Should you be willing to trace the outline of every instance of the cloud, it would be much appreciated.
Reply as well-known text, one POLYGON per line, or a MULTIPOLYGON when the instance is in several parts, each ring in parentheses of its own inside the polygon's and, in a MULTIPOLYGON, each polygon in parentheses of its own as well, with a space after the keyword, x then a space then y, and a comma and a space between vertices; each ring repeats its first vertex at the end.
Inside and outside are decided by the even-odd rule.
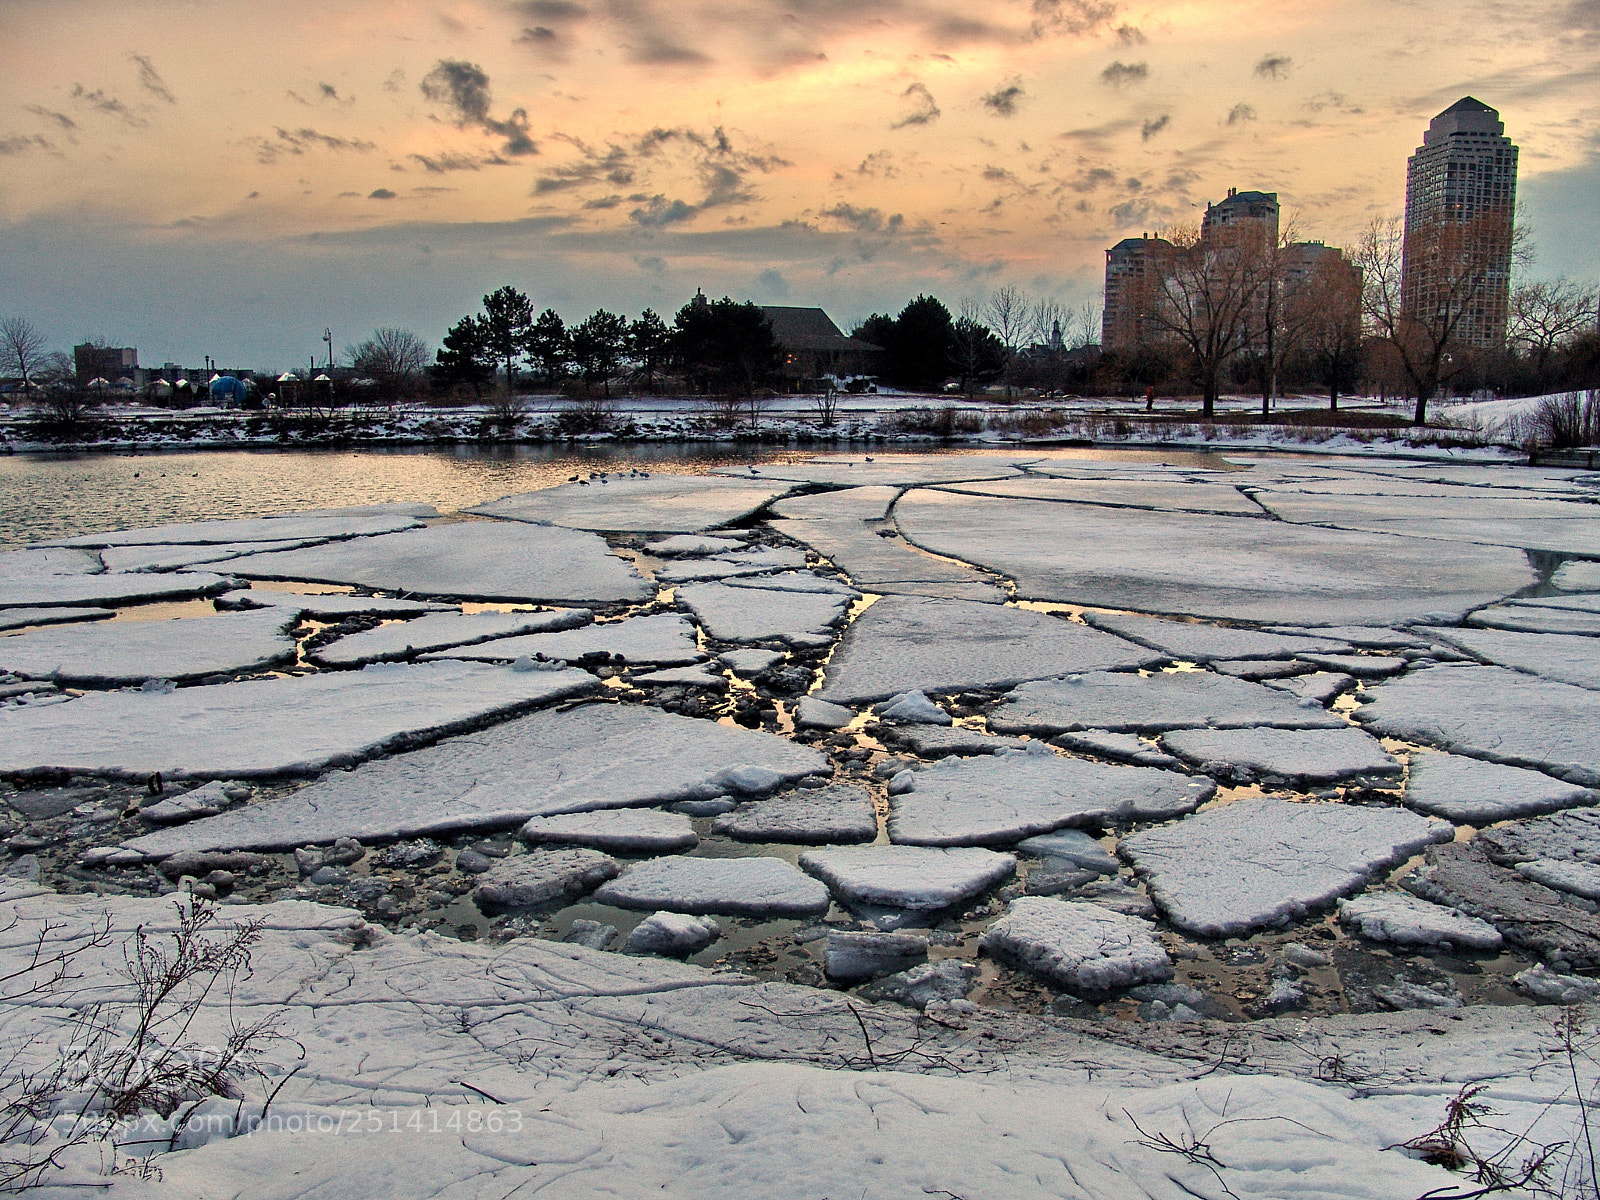
POLYGON ((72 98, 93 109, 107 115, 118 117, 131 127, 138 128, 145 127, 148 123, 145 119, 137 115, 119 99, 106 93, 102 89, 88 90, 80 84, 76 84, 72 93, 72 98))
POLYGON ((629 214, 629 219, 642 228, 649 229, 660 229, 692 220, 697 212, 697 208, 680 199, 669 201, 659 194, 651 197, 645 205, 634 209, 629 214))
POLYGON ((650 34, 640 38, 638 42, 629 48, 629 60, 634 63, 648 65, 697 65, 712 61, 709 56, 697 50, 678 44, 659 34, 650 34))
POLYGON ((1105 167, 1083 169, 1067 186, 1078 192, 1092 192, 1103 186, 1114 184, 1117 177, 1115 172, 1105 167))
POLYGON ((369 193, 368 198, 378 200, 391 200, 396 198, 396 193, 389 189, 380 187, 369 193))
POLYGON ((399 93, 404 87, 406 80, 406 74, 402 68, 395 68, 385 79, 382 85, 384 92, 399 93))
POLYGON ((38 135, 11 135, 9 136, 0 136, 0 156, 17 156, 38 148, 52 153, 57 148, 47 139, 38 135))
POLYGON ((898 170, 893 164, 893 156, 889 150, 880 150, 868 154, 855 168, 856 174, 872 178, 892 179, 898 177, 898 170))
POLYGON ((1360 115, 1365 111, 1362 107, 1351 104, 1347 96, 1337 91, 1330 90, 1310 97, 1305 102, 1305 107, 1312 112, 1320 112, 1325 109, 1330 108, 1352 115, 1360 115))
POLYGON ((1033 18, 1032 31, 1035 37, 1057 32, 1075 35, 1083 35, 1110 21, 1116 14, 1118 5, 1110 0, 1033 0, 1033 18))
POLYGON ((52 110, 36 105, 28 105, 25 110, 54 124, 69 135, 78 129, 78 123, 67 115, 58 111, 52 110))
POLYGON ((1286 78, 1291 70, 1293 61, 1289 56, 1277 54, 1269 54, 1260 59, 1254 67, 1254 74, 1259 77, 1275 80, 1286 78))
POLYGON ((321 133, 313 129, 303 128, 292 130, 276 127, 272 138, 260 136, 247 139, 255 148, 258 162, 271 164, 284 154, 295 156, 303 155, 307 150, 319 149, 342 153, 349 152, 365 153, 376 149, 375 143, 357 139, 350 139, 321 133))
POLYGON ((665 259, 657 255, 635 255, 632 260, 639 269, 648 273, 659 275, 664 273, 667 265, 665 259))
POLYGON ((520 43, 549 44, 558 40, 558 34, 553 30, 544 26, 537 26, 524 28, 516 41, 520 43))
POLYGON ((1247 103, 1242 102, 1233 106, 1228 113, 1226 120, 1227 125, 1233 126, 1252 121, 1257 120, 1257 113, 1254 107, 1247 103))
POLYGON ((910 126, 930 124, 940 118, 941 112, 926 85, 919 81, 911 84, 901 94, 901 99, 909 102, 909 111, 900 119, 891 124, 891 129, 898 129, 910 126))
POLYGON ((1142 83, 1149 77, 1149 68, 1147 63, 1143 61, 1126 65, 1120 61, 1114 61, 1101 72, 1101 80, 1108 85, 1118 89, 1133 84, 1142 83))
POLYGON ((533 19, 554 21, 581 20, 589 15, 588 9, 581 5, 570 0, 517 0, 510 5, 512 10, 533 19))
POLYGON ((484 165, 483 161, 471 156, 450 152, 446 152, 432 156, 415 153, 407 156, 423 167, 429 173, 440 174, 463 170, 478 171, 484 165))
POLYGON ((758 275, 755 282, 756 289, 762 293, 780 298, 787 298, 790 294, 790 286, 780 271, 775 268, 768 268, 758 275))
POLYGON ((526 110, 517 108, 504 120, 496 120, 489 114, 492 100, 490 78, 479 65, 463 60, 439 59, 418 86, 426 99, 445 108, 460 128, 474 125, 505 140, 500 153, 516 157, 538 154, 538 147, 529 134, 529 119, 526 110))
POLYGON ((980 104, 992 114, 1003 117, 1015 116, 1019 104, 1026 94, 1019 80, 1013 79, 996 87, 994 91, 980 97, 980 104))
POLYGON ((149 56, 133 52, 128 58, 138 66, 139 83, 142 88, 157 98, 169 104, 176 104, 176 99, 163 80, 149 56))
POLYGON ((1141 128, 1141 140, 1148 141, 1154 136, 1167 128, 1171 120, 1170 114, 1164 114, 1158 118, 1144 121, 1141 128))
POLYGON ((1119 43, 1125 46, 1141 45, 1146 43, 1148 39, 1141 29, 1130 24, 1123 24, 1115 30, 1119 43))
POLYGON ((852 229, 862 233, 896 232, 902 227, 904 219, 902 214, 896 213, 886 219, 882 211, 875 207, 858 207, 843 201, 817 214, 821 217, 835 220, 852 229))

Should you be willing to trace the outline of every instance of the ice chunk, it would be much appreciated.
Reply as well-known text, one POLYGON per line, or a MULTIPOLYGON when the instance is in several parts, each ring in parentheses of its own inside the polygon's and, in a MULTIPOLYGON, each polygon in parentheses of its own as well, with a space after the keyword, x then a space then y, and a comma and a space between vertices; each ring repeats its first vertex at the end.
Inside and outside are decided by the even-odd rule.
POLYGON ((925 553, 894 536, 893 527, 852 519, 814 519, 769 522, 773 529, 809 546, 846 573, 859 589, 884 593, 937 594, 947 589, 977 588, 980 594, 971 598, 1000 603, 1006 596, 994 587, 992 577, 962 563, 925 553))
POLYGON ((616 926, 596 921, 579 918, 572 921, 564 941, 595 950, 605 950, 615 938, 618 931, 616 926))
POLYGON ((254 579, 285 579, 349 584, 416 594, 493 601, 572 603, 643 600, 654 593, 653 585, 607 549, 605 542, 594 534, 559 528, 497 521, 466 521, 278 553, 254 555, 228 561, 229 570, 254 579))
POLYGON ((690 820, 683 815, 648 809, 614 809, 532 818, 521 827, 518 835, 525 841, 537 843, 563 843, 625 853, 652 853, 693 848, 700 842, 690 820))
POLYGON ((1305 674, 1312 670, 1309 664, 1293 660, 1242 659, 1238 660, 1215 660, 1209 663, 1211 669, 1227 676, 1257 682, 1283 679, 1305 674))
POLYGON ((554 901, 565 901, 588 892, 617 875, 621 867, 613 859, 592 849, 574 848, 538 848, 521 855, 512 855, 497 861, 481 876, 472 893, 474 901, 485 907, 528 907, 554 901))
POLYGON ((948 958, 921 964, 908 970, 876 980, 861 988, 860 995, 865 999, 877 1002, 887 1001, 905 1004, 920 1009, 933 1005, 960 1002, 978 984, 980 969, 977 964, 953 958, 948 958))
POLYGON ((1587 554, 1600 553, 1600 539, 1595 532, 1591 505, 1547 498, 1488 495, 1474 489, 1457 489, 1453 495, 1405 496, 1384 493, 1361 495, 1316 495, 1279 491, 1257 492, 1257 501, 1284 520, 1429 539, 1519 547, 1524 549, 1587 554))
POLYGON ((1357 680, 1352 675, 1327 671, 1318 672, 1289 679, 1267 681, 1266 686, 1279 690, 1302 701, 1321 706, 1325 706, 1338 696, 1355 686, 1357 680))
POLYGON ((844 903, 923 911, 940 910, 979 894, 1015 871, 1014 856, 976 848, 941 849, 906 846, 870 846, 805 852, 800 859, 800 867, 823 880, 844 903))
POLYGON ((1170 959, 1155 937, 1155 927, 1146 921, 1112 912, 1093 904, 1036 897, 1022 897, 1011 901, 1005 914, 986 930, 979 944, 993 956, 1011 959, 1029 971, 1069 991, 1097 996, 1139 984, 1167 981, 1173 977, 1170 959))
POLYGON ((1238 936, 1256 928, 1280 925, 1362 888, 1381 871, 1403 861, 1427 845, 1452 838, 1452 826, 1402 810, 1328 803, 1298 803, 1266 798, 1236 802, 1125 837, 1118 850, 1147 879, 1150 895, 1165 916, 1180 929, 1208 937, 1238 936))
POLYGON ((1068 749, 1138 765, 1176 770, 1183 768, 1178 759, 1162 751, 1132 734, 1095 729, 1064 733, 1050 739, 1051 743, 1068 749))
POLYGON ((1003 750, 1024 748, 1028 743, 1022 739, 989 735, 976 730, 960 726, 904 725, 884 728, 879 733, 880 737, 906 747, 918 755, 931 758, 954 754, 959 755, 976 755, 997 753, 1003 750))
MULTIPOLYGON (((1261 508, 1231 485, 1174 480, 1080 479, 1027 477, 997 481, 947 484, 943 489, 968 494, 1086 504, 1099 504, 1174 511, 1195 511, 1260 516, 1261 508)), ((1070 509, 1062 515, 1065 522, 1072 519, 1070 509)))
POLYGON ((158 824, 170 824, 214 815, 228 808, 233 798, 229 793, 238 791, 238 785, 222 781, 213 781, 187 792, 170 796, 141 809, 139 815, 150 822, 158 824))
POLYGON ((937 725, 953 725, 951 716, 936 705, 919 689, 895 696, 875 707, 876 715, 885 720, 910 724, 937 725))
POLYGON ((876 700, 910 690, 936 691, 978 686, 1012 686, 1023 681, 1072 672, 1146 666, 1158 661, 1158 656, 1114 637, 1045 614, 1022 609, 947 600, 888 595, 871 606, 851 624, 827 668, 822 699, 850 702, 876 700))
POLYGON ((1600 690, 1600 638, 1581 636, 1447 628, 1428 628, 1423 631, 1437 640, 1462 650, 1486 662, 1579 687, 1600 690))
POLYGON ((1063 860, 1078 868, 1101 875, 1117 875, 1119 868, 1118 862, 1095 838, 1080 830, 1063 830, 1047 834, 1033 836, 1018 843, 1016 849, 1028 854, 1063 860))
POLYGON ((663 557, 701 557, 745 550, 744 538, 687 534, 679 534, 647 543, 645 549, 648 553, 663 557))
POLYGON ((269 542, 289 540, 319 540, 363 537, 410 529, 422 524, 414 513, 395 512, 381 505, 366 509, 356 509, 337 514, 322 512, 165 525, 70 537, 50 544, 93 548, 133 546, 225 544, 243 542, 269 542))
POLYGON ((258 552, 295 549, 310 544, 315 540, 298 539, 293 540, 262 542, 242 542, 208 545, 140 545, 104 548, 98 554, 106 569, 113 572, 140 571, 171 571, 194 565, 218 562, 258 552))
POLYGON ((1134 673, 1092 672, 1070 677, 1025 683, 1011 691, 989 715, 990 727, 1007 732, 1055 733, 1088 729, 1123 731, 1274 726, 1284 728, 1339 728, 1346 723, 1336 715, 1302 708, 1295 701, 1261 685, 1208 672, 1160 672, 1144 677, 1134 673))
POLYGON ((1600 635, 1600 612, 1575 611, 1561 608, 1515 605, 1504 605, 1477 610, 1468 617, 1469 624, 1485 628, 1512 631, 1592 636, 1600 635))
POLYGON ((795 719, 797 726, 804 728, 841 729, 854 720, 856 713, 851 709, 819 699, 813 696, 805 696, 797 703, 795 719))
POLYGON ((1503 942, 1502 936, 1491 924, 1453 909, 1434 904, 1404 893, 1374 893, 1338 902, 1339 920, 1370 940, 1408 946, 1426 945, 1478 951, 1498 950, 1503 942))
POLYGON ((1301 526, 1253 518, 1073 505, 1067 527, 1061 504, 919 490, 905 495, 894 509, 900 528, 920 546, 995 570, 1015 579, 1019 596, 1122 610, 1175 613, 1293 625, 1388 624, 1419 619, 1432 612, 1459 614, 1497 600, 1536 581, 1521 550, 1301 526))
POLYGON ((1516 864, 1516 869, 1519 874, 1545 886, 1593 901, 1600 900, 1600 865, 1592 863, 1542 858, 1516 864))
POLYGON ((776 516, 787 519, 851 519, 861 521, 880 521, 888 519, 889 511, 902 489, 896 486, 872 485, 845 488, 807 495, 785 497, 774 502, 770 510, 776 516))
POLYGON ((1561 564, 1551 577, 1551 583, 1556 587, 1571 591, 1600 591, 1600 562, 1586 561, 1568 561, 1561 564))
POLYGON ((655 671, 632 676, 632 681, 637 683, 662 686, 682 686, 706 688, 718 691, 726 691, 729 685, 726 676, 705 666, 687 666, 655 671))
POLYGON ((1592 1003, 1600 999, 1600 980, 1556 973, 1541 963, 1514 975, 1513 984, 1541 1002, 1568 1005, 1592 1003))
MULTIPOLYGON (((649 707, 596 704, 561 712, 542 712, 477 733, 327 777, 299 792, 135 841, 154 855, 194 848, 233 847, 277 848, 329 842, 338 837, 402 837, 526 821, 530 817, 709 798, 732 791, 731 762, 786 783, 829 767, 824 754, 772 735, 674 715, 649 707)), ((552 697, 594 689, 593 677, 577 672, 502 673, 552 697)), ((482 687, 503 669, 448 666, 482 687)), ((341 673, 317 678, 343 680, 352 677, 341 673)))
POLYGON ((1036 755, 1012 752, 979 758, 947 758, 915 774, 914 790, 895 799, 888 825, 890 840, 898 845, 951 846, 1012 843, 1029 836, 1065 827, 1169 818, 1191 812, 1215 793, 1213 781, 1151 768, 1102 764, 1050 754, 1036 755))
POLYGON ((1349 648, 1336 640, 1316 635, 1287 635, 1189 622, 1174 621, 1123 613, 1102 613, 1089 611, 1083 617, 1091 625, 1161 651, 1173 658, 1203 663, 1218 659, 1255 659, 1292 658, 1310 652, 1328 652, 1349 648))
POLYGON ((383 617, 406 618, 431 613, 457 612, 455 606, 443 603, 374 596, 364 596, 334 592, 313 594, 253 588, 226 592, 215 599, 214 604, 220 609, 240 609, 276 607, 291 613, 316 619, 337 621, 349 616, 368 615, 383 617))
POLYGON ((0 579, 0 609, 40 607, 55 608, 122 605, 162 600, 186 599, 215 594, 228 589, 229 581, 219 575, 201 572, 183 572, 159 575, 120 573, 97 575, 50 575, 11 580, 0 579))
POLYGON ((806 566, 806 557, 802 551, 789 546, 761 546, 739 553, 710 558, 676 562, 657 571, 657 579, 663 583, 681 583, 759 575, 774 571, 787 571, 806 566))
POLYGON ((587 624, 592 616, 587 609, 560 609, 552 611, 503 613, 490 611, 471 614, 444 613, 434 614, 349 635, 317 648, 310 657, 326 665, 351 665, 408 657, 415 653, 473 644, 511 635, 570 629, 587 624))
POLYGON ((814 916, 827 912, 830 902, 826 888, 782 859, 762 857, 717 858, 670 856, 639 862, 596 892, 596 901, 625 908, 663 908, 677 912, 796 916, 814 916))
POLYGON ((722 581, 729 587, 839 595, 847 597, 853 601, 862 598, 862 593, 837 580, 808 572, 786 571, 773 574, 764 574, 752 576, 728 576, 722 581))
POLYGON ((1535 768, 1577 784, 1600 787, 1600 696, 1593 691, 1496 667, 1443 665, 1409 672, 1364 692, 1365 704, 1354 713, 1356 719, 1378 733, 1500 763, 1535 768))
POLYGON ((848 985, 906 970, 927 957, 928 943, 926 938, 916 934, 895 933, 835 931, 828 933, 825 954, 825 973, 830 980, 848 985))
POLYGON ((735 522, 754 514, 770 501, 791 489, 789 483, 695 475, 632 475, 608 472, 590 482, 580 481, 509 496, 465 511, 516 521, 539 522, 586 530, 692 533, 735 522))
POLYGON ((876 814, 870 794, 858 787, 840 785, 816 789, 805 789, 767 800, 747 804, 714 820, 713 830, 744 841, 763 842, 834 843, 871 842, 878 832, 876 814))
POLYGON ((1600 864, 1600 809, 1579 809, 1530 820, 1516 821, 1481 831, 1477 841, 1492 860, 1504 866, 1538 859, 1550 859, 1600 864))
POLYGON ((33 547, 20 550, 0 552, 0 582, 28 581, 57 575, 85 575, 98 574, 104 569, 98 555, 83 549, 33 547))
POLYGON ((719 654, 718 659, 733 671, 743 676, 753 676, 758 675, 782 662, 785 657, 784 652, 759 649, 740 649, 719 654))
POLYGON ((850 603, 848 596, 825 593, 815 594, 753 588, 733 588, 719 583, 700 583, 677 589, 676 598, 692 612, 709 635, 722 641, 745 642, 777 638, 786 640, 796 634, 823 634, 843 620, 850 603))
POLYGON ((1397 674, 1404 670, 1407 664, 1405 659, 1395 657, 1371 655, 1351 655, 1304 653, 1300 657, 1305 661, 1329 671, 1342 673, 1363 679, 1381 678, 1397 674))
POLYGON ((1412 753, 1404 802, 1414 809, 1463 824, 1482 826, 1504 820, 1595 803, 1595 792, 1534 771, 1448 754, 1412 753))
POLYGON ((108 608, 13 608, 0 610, 0 632, 35 626, 81 622, 107 619, 115 615, 113 610, 108 608))
POLYGON ((699 952, 722 935, 721 925, 712 917, 660 911, 644 919, 630 933, 622 946, 623 953, 683 956, 699 952))
POLYGON ((1288 730, 1284 729, 1180 730, 1162 734, 1161 744, 1172 753, 1210 773, 1222 773, 1237 779, 1272 777, 1312 784, 1400 775, 1402 766, 1384 751, 1380 743, 1362 731, 1347 726, 1339 729, 1288 730))
MULTIPOLYGON (((332 766, 347 765, 400 745, 424 742, 541 703, 578 695, 595 688, 593 676, 577 671, 528 674, 456 663, 407 666, 385 664, 360 671, 184 688, 168 693, 96 693, 53 707, 0 710, 0 770, 9 772, 48 769, 139 777, 158 771, 170 777, 254 777, 285 774, 312 774, 332 766)), ((208 822, 171 832, 178 838, 208 822)), ((208 820, 225 821, 244 815, 241 811, 208 820)))
POLYGON ((430 654, 430 658, 451 658, 481 661, 511 661, 524 655, 573 662, 587 658, 614 659, 627 664, 685 665, 705 659, 696 642, 694 626, 675 613, 658 613, 560 631, 499 638, 478 645, 430 654))
POLYGON ((1291 636, 1314 636, 1331 639, 1366 649, 1398 650, 1423 646, 1425 642, 1407 631, 1385 627, 1371 626, 1342 625, 1310 628, 1287 626, 1274 627, 1269 631, 1291 636))

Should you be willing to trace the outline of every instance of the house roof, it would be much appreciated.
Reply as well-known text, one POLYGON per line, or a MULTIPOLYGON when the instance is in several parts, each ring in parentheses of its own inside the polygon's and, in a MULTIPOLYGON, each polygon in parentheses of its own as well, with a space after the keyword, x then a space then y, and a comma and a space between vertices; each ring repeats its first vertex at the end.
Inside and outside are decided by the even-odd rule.
POLYGON ((771 324, 777 343, 787 351, 857 351, 875 349, 871 344, 845 336, 820 307, 760 306, 771 324))

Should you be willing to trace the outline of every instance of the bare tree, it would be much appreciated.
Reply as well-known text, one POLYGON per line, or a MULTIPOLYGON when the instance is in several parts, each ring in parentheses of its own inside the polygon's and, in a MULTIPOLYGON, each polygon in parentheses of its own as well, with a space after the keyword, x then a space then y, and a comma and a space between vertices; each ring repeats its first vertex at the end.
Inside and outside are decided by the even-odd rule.
POLYGON ((0 372, 20 378, 25 390, 39 369, 45 353, 46 339, 32 321, 19 315, 0 319, 0 372))
POLYGON ((1084 301, 1067 315, 1063 323, 1063 336, 1065 348, 1069 350, 1078 350, 1102 344, 1103 335, 1102 328, 1104 309, 1104 297, 1100 296, 1084 301))
POLYGON ((391 327, 377 328, 366 340, 346 348, 346 355, 357 370, 376 381, 384 393, 391 396, 407 394, 416 386, 429 362, 430 354, 427 344, 421 336, 409 330, 391 327))
POLYGON ((1366 231, 1355 259, 1363 275, 1363 312, 1369 331, 1392 347, 1416 401, 1413 424, 1425 425, 1428 402, 1444 384, 1468 365, 1470 345, 1464 337, 1492 298, 1492 289, 1503 285, 1505 262, 1522 256, 1526 232, 1508 221, 1503 213, 1492 212, 1465 222, 1431 222, 1408 231, 1399 217, 1378 218, 1366 231), (1410 295, 1404 285, 1408 275, 1426 280, 1427 286, 1410 295))
POLYGON ((1027 345, 1035 328, 1035 310, 1027 295, 1015 287, 1009 285, 996 289, 983 307, 983 323, 1003 347, 1007 399, 1011 397, 1010 367, 1018 352, 1027 345))
POLYGON ((1521 350, 1532 363, 1541 381, 1545 380, 1548 363, 1558 350, 1581 334, 1596 326, 1597 292, 1592 286, 1587 288, 1563 277, 1553 281, 1537 281, 1516 288, 1511 294, 1508 335, 1511 345, 1521 350))
POLYGON ((1328 388, 1330 410, 1336 411, 1340 394, 1351 390, 1356 384, 1362 360, 1361 307, 1361 274, 1341 255, 1330 254, 1322 259, 1304 285, 1296 291, 1290 301, 1304 312, 1303 350, 1315 373, 1328 388))
POLYGON ((1259 312, 1263 290, 1270 281, 1273 257, 1270 238, 1246 223, 1204 237, 1193 227, 1173 231, 1168 237, 1173 247, 1164 276, 1153 283, 1154 299, 1149 315, 1154 330, 1179 343, 1188 353, 1192 378, 1202 391, 1204 417, 1213 417, 1223 373, 1235 356, 1249 344, 1251 319, 1259 312))

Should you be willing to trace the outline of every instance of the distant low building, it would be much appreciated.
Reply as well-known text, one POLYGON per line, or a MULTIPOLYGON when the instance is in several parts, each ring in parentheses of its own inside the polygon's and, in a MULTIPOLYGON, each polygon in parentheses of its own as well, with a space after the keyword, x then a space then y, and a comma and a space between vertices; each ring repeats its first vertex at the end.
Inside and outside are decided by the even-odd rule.
POLYGON ((882 351, 880 347, 844 334, 820 307, 761 306, 773 329, 774 338, 784 355, 783 374, 791 380, 815 379, 825 375, 844 376, 875 373, 882 351))
POLYGON ((97 378, 114 381, 124 377, 132 380, 139 369, 137 349, 130 347, 104 347, 86 343, 73 347, 75 375, 79 386, 87 386, 97 378))

